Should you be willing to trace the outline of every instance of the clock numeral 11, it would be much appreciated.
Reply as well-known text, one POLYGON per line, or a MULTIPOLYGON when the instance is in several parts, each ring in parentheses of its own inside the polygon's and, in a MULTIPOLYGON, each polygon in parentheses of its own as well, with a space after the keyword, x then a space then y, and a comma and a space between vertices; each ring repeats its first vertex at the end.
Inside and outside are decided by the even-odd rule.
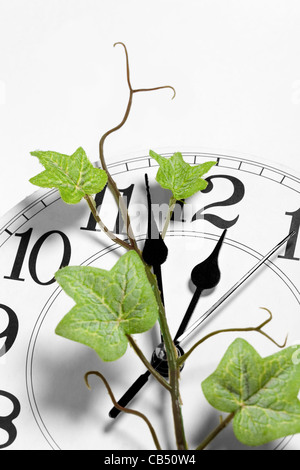
MULTIPOLYGON (((131 199, 134 187, 134 184, 131 184, 130 186, 124 189, 119 189, 120 193, 121 193, 125 200, 127 205, 127 209, 128 209, 131 199)), ((116 234, 122 234, 124 230, 124 223, 120 211, 118 211, 115 226, 112 232, 116 234)), ((81 230, 97 231, 97 224, 92 214, 89 217, 86 227, 81 227, 81 230)), ((95 203, 97 208, 102 206, 103 201, 107 186, 105 186, 104 190, 103 190, 95 196, 95 203)))
POLYGON ((292 217, 290 227, 289 234, 293 231, 295 232, 295 235, 291 237, 288 241, 286 245, 286 249, 284 255, 280 255, 277 257, 290 260, 299 260, 300 258, 295 257, 295 252, 298 236, 300 224, 300 207, 299 209, 293 212, 287 212, 284 214, 292 217))
MULTIPOLYGON (((32 249, 29 256, 29 261, 28 265, 30 274, 32 278, 37 284, 44 285, 49 285, 55 282, 55 278, 53 277, 47 281, 41 281, 38 276, 37 271, 37 261, 40 250, 47 239, 53 235, 58 235, 61 239, 63 243, 63 251, 62 260, 58 269, 69 264, 71 253, 71 245, 67 236, 62 231, 54 230, 44 234, 37 240, 32 249)), ((29 244, 33 229, 31 228, 23 233, 16 233, 15 236, 20 237, 20 241, 10 276, 5 276, 3 278, 18 281, 24 281, 25 279, 21 277, 21 272, 29 244)))

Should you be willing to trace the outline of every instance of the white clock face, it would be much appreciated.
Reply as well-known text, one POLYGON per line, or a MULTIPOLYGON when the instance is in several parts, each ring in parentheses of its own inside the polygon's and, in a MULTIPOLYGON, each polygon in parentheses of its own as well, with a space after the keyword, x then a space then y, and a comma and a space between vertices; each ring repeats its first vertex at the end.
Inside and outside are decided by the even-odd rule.
MULTIPOLYGON (((57 336, 53 330, 74 303, 60 288, 52 277, 61 265, 87 265, 110 269, 124 252, 122 248, 113 244, 97 229, 83 201, 75 207, 64 204, 55 190, 37 192, 20 204, 1 221, 0 244, 0 366, 1 372, 0 395, 0 448, 10 449, 153 449, 152 439, 144 423, 133 416, 121 415, 113 421, 108 415, 112 405, 103 384, 95 378, 90 378, 91 392, 87 389, 82 377, 90 370, 98 370, 105 375, 116 397, 120 397, 145 369, 131 349, 118 361, 104 364, 94 351, 84 346, 57 336)), ((205 312, 254 265, 293 229, 296 234, 277 252, 242 286, 222 304, 182 346, 186 348, 205 334, 220 328, 256 326, 268 317, 262 306, 272 312, 273 318, 266 331, 279 343, 283 343, 287 333, 289 346, 300 342, 300 247, 298 243, 298 232, 300 221, 300 179, 279 169, 236 157, 197 153, 183 153, 185 160, 194 165, 216 159, 217 165, 210 170, 207 189, 191 198, 191 203, 177 210, 165 239, 170 252, 167 261, 162 267, 165 306, 171 332, 175 334, 193 293, 190 278, 191 269, 210 254, 225 228, 227 232, 219 257, 221 280, 216 288, 203 292, 193 316, 192 322, 205 312)), ((206 342, 191 355, 182 372, 181 389, 187 438, 192 450, 218 423, 220 413, 211 408, 202 395, 201 382, 214 371, 226 349, 238 334, 220 334, 206 342)), ((161 189, 155 181, 157 163, 146 155, 111 165, 110 171, 127 200, 134 230, 142 248, 147 227, 147 212, 144 176, 147 172, 158 224, 162 226, 164 205, 168 203, 168 192, 161 189)), ((145 413, 156 429, 163 448, 175 448, 169 398, 163 389, 152 378, 134 399, 130 406, 145 413)), ((104 223, 114 232, 121 234, 123 227, 113 198, 107 190, 95 198, 104 223)), ((239 335, 251 343, 263 357, 278 351, 276 346, 257 333, 244 333, 239 335)), ((160 341, 159 329, 154 327, 149 333, 134 336, 146 356, 150 358, 155 347, 160 341)), ((211 445, 212 449, 244 449, 228 427, 211 445)), ((300 449, 300 441, 296 435, 268 444, 265 449, 285 448, 300 449)))

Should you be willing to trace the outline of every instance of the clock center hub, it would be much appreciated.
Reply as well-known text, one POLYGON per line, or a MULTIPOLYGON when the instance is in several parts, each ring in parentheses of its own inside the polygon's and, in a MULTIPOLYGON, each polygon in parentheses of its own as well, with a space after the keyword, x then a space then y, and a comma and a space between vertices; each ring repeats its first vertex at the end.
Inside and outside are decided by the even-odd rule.
MULTIPOLYGON (((167 356, 164 343, 160 343, 155 349, 152 356, 151 363, 151 364, 163 377, 168 378, 169 374, 167 356)), ((175 345, 177 351, 178 357, 183 356, 184 352, 180 345, 175 345)), ((183 364, 180 370, 182 370, 184 366, 184 364, 183 364)))

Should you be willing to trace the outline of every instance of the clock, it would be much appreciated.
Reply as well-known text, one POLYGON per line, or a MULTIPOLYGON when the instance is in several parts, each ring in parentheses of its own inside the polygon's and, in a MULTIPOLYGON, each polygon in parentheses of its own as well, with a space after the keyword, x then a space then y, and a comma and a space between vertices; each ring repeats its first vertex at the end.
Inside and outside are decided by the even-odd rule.
MULTIPOLYGON (((87 389, 83 376, 90 370, 98 370, 105 376, 118 399, 146 369, 130 346, 122 358, 114 362, 102 362, 95 352, 87 347, 56 335, 54 331, 58 323, 74 304, 55 281, 54 274, 62 265, 81 265, 110 269, 124 252, 123 248, 111 242, 97 227, 84 201, 76 205, 66 205, 61 199, 57 190, 39 190, 23 201, 1 219, 0 240, 0 448, 8 450, 27 449, 42 450, 137 449, 154 449, 152 438, 144 422, 136 417, 122 413, 113 420, 109 415, 112 404, 102 383, 95 376, 89 379, 91 390, 87 389)), ((263 308, 272 312, 272 321, 266 325, 266 332, 280 344, 288 334, 288 345, 297 345, 300 340, 300 257, 299 236, 300 214, 300 178, 280 168, 237 156, 197 152, 183 152, 184 160, 193 165, 214 160, 217 164, 209 171, 207 188, 189 199, 189 204, 177 204, 164 240, 168 248, 168 258, 161 268, 165 308, 171 332, 174 336, 195 291, 191 278, 193 268, 211 255, 223 233, 222 245, 218 254, 220 277, 216 285, 204 290, 192 313, 189 325, 202 316, 274 247, 290 233, 295 233, 284 243, 189 336, 182 345, 183 351, 206 334, 218 329, 256 326, 269 317, 263 308)), ((207 403, 202 394, 201 382, 212 373, 237 333, 223 333, 207 341, 193 352, 181 372, 181 391, 187 440, 192 450, 218 425, 220 414, 207 403)), ((110 164, 109 169, 127 203, 139 247, 143 248, 146 239, 148 211, 144 179, 147 173, 156 223, 161 230, 167 212, 169 192, 161 188, 155 180, 158 164, 146 154, 110 164)), ((156 430, 163 449, 175 449, 171 411, 168 393, 152 378, 136 395, 129 406, 146 414, 156 430)), ((120 237, 125 236, 123 223, 113 198, 107 189, 95 196, 95 202, 105 224, 120 237)), ((255 332, 238 334, 252 344, 263 357, 278 351, 277 345, 255 332)), ((134 337, 149 360, 161 339, 157 324, 151 331, 134 337)), ((236 440, 230 425, 210 445, 209 449, 248 449, 236 440)), ((289 436, 260 447, 260 449, 300 449, 299 436, 289 436)))

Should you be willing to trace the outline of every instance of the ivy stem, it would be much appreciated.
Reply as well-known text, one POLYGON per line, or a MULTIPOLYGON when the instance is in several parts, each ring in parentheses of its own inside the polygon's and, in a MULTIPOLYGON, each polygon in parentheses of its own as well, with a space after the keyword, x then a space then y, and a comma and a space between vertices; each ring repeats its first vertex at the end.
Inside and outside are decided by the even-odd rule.
POLYGON ((171 197, 169 203, 168 213, 166 218, 164 226, 161 234, 162 238, 163 239, 164 239, 170 222, 177 200, 172 196, 171 197))
POLYGON ((136 410, 125 408, 119 405, 116 400, 109 384, 105 378, 100 372, 96 371, 90 371, 85 374, 84 378, 86 384, 89 389, 91 388, 88 381, 88 376, 92 374, 97 376, 101 379, 105 386, 112 401, 113 405, 121 411, 130 414, 134 415, 144 420, 148 427, 151 434, 157 450, 162 450, 155 431, 151 423, 147 417, 142 413, 136 410))
POLYGON ((263 325, 264 326, 272 320, 272 314, 267 308, 261 307, 261 309, 266 310, 269 314, 269 318, 256 327, 235 328, 223 329, 214 331, 208 334, 202 338, 191 347, 187 352, 177 359, 178 366, 181 366, 187 359, 194 350, 200 345, 208 339, 216 335, 221 333, 236 332, 257 332, 261 334, 274 343, 277 347, 282 348, 286 347, 287 337, 282 345, 278 344, 275 340, 262 330, 263 325))
POLYGON ((230 413, 224 420, 222 419, 219 425, 209 434, 195 450, 204 450, 211 441, 228 425, 234 417, 234 413, 230 413))
MULTIPOLYGON (((173 342, 169 329, 156 278, 148 265, 144 261, 145 270, 149 281, 153 289, 158 306, 159 314, 159 321, 164 340, 165 347, 168 361, 169 373, 169 381, 176 440, 178 450, 183 450, 187 449, 181 410, 181 401, 179 389, 179 382, 180 370, 177 361, 177 351, 173 342)), ((99 156, 102 167, 106 172, 108 176, 108 185, 114 196, 119 207, 127 232, 131 247, 137 252, 142 260, 142 256, 135 239, 130 222, 130 219, 127 207, 114 180, 110 174, 107 167, 104 155, 104 144, 107 137, 121 128, 126 123, 131 109, 133 97, 134 93, 158 90, 166 88, 170 88, 174 93, 172 99, 175 97, 175 89, 171 86, 161 86, 153 88, 133 89, 130 78, 130 73, 128 55, 126 47, 123 43, 117 41, 114 46, 118 44, 124 47, 126 59, 126 66, 127 80, 129 91, 129 97, 127 107, 122 121, 116 126, 105 133, 101 138, 99 142, 99 156)))
MULTIPOLYGON (((185 436, 183 419, 182 416, 182 403, 180 395, 179 383, 180 373, 180 365, 178 361, 177 351, 170 333, 163 304, 162 304, 160 295, 156 297, 159 306, 160 318, 160 327, 162 332, 168 361, 169 373, 169 379, 171 387, 172 406, 177 448, 181 450, 187 450, 188 448, 185 436)), ((169 202, 168 212, 161 235, 164 240, 177 200, 172 195, 169 202)), ((158 287, 155 291, 159 292, 158 287)))
POLYGON ((108 237, 114 242, 120 245, 126 249, 126 250, 130 250, 133 249, 132 245, 128 244, 126 241, 122 240, 109 230, 102 221, 98 213, 96 208, 95 203, 92 197, 86 194, 84 197, 94 218, 98 224, 99 226, 108 237))
POLYGON ((182 413, 182 403, 180 395, 179 381, 180 377, 180 367, 177 360, 178 358, 177 351, 170 332, 164 308, 161 298, 157 283, 157 279, 147 264, 145 268, 148 279, 154 291, 159 310, 159 320, 160 328, 162 333, 168 362, 170 391, 171 397, 173 417, 176 441, 178 450, 187 450, 188 448, 185 435, 182 413))
POLYGON ((131 335, 126 335, 130 344, 140 359, 146 367, 161 385, 169 391, 171 391, 171 389, 170 385, 157 371, 146 358, 131 335))
POLYGON ((127 231, 130 243, 135 250, 138 251, 138 249, 130 221, 130 217, 125 203, 123 198, 114 180, 111 176, 108 170, 104 156, 104 143, 107 137, 111 134, 119 130, 126 122, 130 113, 134 93, 152 91, 166 88, 170 88, 174 91, 173 99, 175 95, 175 91, 173 87, 169 86, 161 86, 153 88, 137 89, 133 89, 131 84, 130 77, 129 63, 127 50, 125 45, 121 42, 118 42, 113 45, 122 45, 125 51, 127 80, 129 91, 129 97, 127 107, 123 118, 120 123, 113 128, 104 133, 100 140, 99 145, 99 155, 102 167, 106 172, 108 176, 108 184, 113 194, 120 209, 122 217, 126 226, 127 231))

